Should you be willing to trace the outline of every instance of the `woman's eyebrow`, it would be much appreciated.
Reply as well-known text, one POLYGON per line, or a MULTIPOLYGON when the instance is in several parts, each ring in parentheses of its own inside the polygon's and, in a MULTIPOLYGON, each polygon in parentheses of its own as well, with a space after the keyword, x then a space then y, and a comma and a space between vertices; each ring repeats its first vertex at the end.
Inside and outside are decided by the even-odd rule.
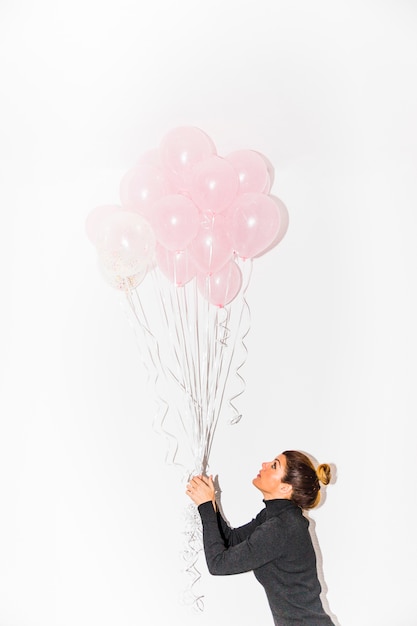
POLYGON ((273 459, 276 461, 281 465, 280 460, 277 458, 273 459))

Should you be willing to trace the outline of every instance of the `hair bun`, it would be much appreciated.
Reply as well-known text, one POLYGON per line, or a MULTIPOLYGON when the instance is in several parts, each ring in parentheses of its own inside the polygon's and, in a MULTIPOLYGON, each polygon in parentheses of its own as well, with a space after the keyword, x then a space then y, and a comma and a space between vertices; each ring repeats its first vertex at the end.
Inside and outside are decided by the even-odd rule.
POLYGON ((321 483, 325 485, 329 484, 329 483, 331 479, 331 466, 325 463, 324 464, 320 464, 317 468, 316 472, 318 479, 321 483))

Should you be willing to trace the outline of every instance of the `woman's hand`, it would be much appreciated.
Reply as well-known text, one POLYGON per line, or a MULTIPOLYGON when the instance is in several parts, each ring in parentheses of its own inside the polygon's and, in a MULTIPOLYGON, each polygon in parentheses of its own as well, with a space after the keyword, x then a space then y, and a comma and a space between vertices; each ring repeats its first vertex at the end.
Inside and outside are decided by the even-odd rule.
POLYGON ((201 475, 197 475, 190 479, 189 483, 187 484, 186 493, 193 501, 197 506, 203 503, 210 501, 213 503, 213 506, 216 510, 215 495, 215 488, 212 476, 204 477, 201 475))

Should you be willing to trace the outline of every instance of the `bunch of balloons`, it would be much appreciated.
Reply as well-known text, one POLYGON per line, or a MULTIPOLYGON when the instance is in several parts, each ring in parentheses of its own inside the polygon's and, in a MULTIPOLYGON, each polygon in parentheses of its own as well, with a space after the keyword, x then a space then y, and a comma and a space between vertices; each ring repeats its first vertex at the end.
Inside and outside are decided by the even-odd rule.
POLYGON ((174 128, 164 136, 158 148, 145 153, 133 168, 123 176, 120 186, 120 205, 108 205, 95 207, 87 217, 86 232, 97 250, 100 267, 106 280, 117 289, 128 291, 138 287, 150 270, 159 269, 175 286, 180 287, 195 279, 201 296, 214 305, 222 308, 234 299, 242 287, 242 275, 239 262, 260 256, 277 244, 285 234, 288 223, 287 210, 281 200, 271 195, 272 173, 266 158, 256 151, 243 149, 232 152, 224 157, 219 156, 211 138, 200 129, 192 126, 174 128))
MULTIPOLYGON (((192 126, 183 126, 172 130, 164 136, 158 148, 145 153, 123 177, 120 184, 120 204, 99 206, 90 211, 86 223, 87 234, 97 250, 100 268, 106 280, 125 295, 140 349, 150 376, 158 407, 154 420, 154 428, 166 436, 169 447, 166 459, 185 470, 185 475, 207 472, 214 435, 222 408, 227 400, 233 415, 230 424, 237 423, 241 416, 234 402, 244 389, 244 380, 239 371, 244 364, 247 352, 244 340, 250 328, 249 308, 245 294, 251 276, 252 260, 268 251, 282 240, 288 225, 288 213, 282 201, 271 194, 272 170, 266 158, 256 151, 243 149, 232 152, 224 157, 219 156, 212 140, 204 131, 192 126), (150 295, 146 296, 148 286, 156 288, 150 295), (148 273, 152 280, 141 285, 148 273)), ((189 587, 191 602, 202 609, 202 598, 195 593, 195 584, 201 576, 196 565, 202 544, 199 517, 193 505, 186 513, 186 569, 192 580, 189 587)))

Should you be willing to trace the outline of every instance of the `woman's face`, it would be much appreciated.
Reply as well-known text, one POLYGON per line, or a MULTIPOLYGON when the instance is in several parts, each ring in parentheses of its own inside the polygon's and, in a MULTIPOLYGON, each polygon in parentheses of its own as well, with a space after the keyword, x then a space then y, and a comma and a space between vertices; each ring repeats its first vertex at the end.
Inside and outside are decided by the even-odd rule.
POLYGON ((284 454, 280 454, 271 461, 262 463, 262 467, 257 476, 252 480, 253 485, 263 493, 265 499, 282 498, 291 498, 291 486, 288 484, 283 482, 282 480, 286 472, 286 458, 284 454))

